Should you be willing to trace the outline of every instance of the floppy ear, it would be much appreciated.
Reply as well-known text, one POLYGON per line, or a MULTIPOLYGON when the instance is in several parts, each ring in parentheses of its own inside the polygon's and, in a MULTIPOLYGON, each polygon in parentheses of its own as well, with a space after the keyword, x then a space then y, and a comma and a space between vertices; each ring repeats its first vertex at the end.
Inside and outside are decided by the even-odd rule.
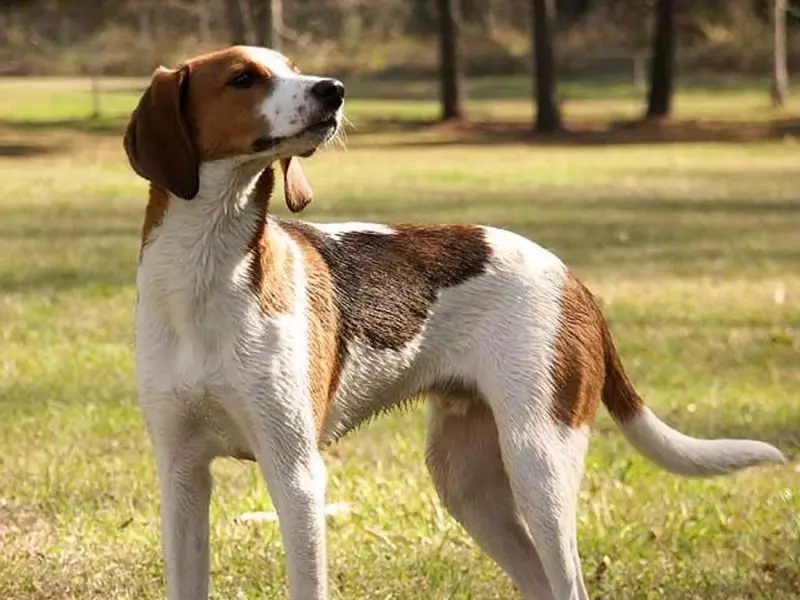
POLYGON ((284 192, 286 204, 291 211, 295 213, 302 211, 313 199, 313 193, 296 156, 288 158, 281 159, 280 162, 284 177, 284 192))
POLYGON ((149 87, 145 91, 131 117, 124 138, 124 147, 133 170, 143 178, 166 189, 181 198, 188 200, 196 196, 199 186, 199 159, 185 115, 185 106, 188 89, 189 67, 185 66, 178 70, 171 70, 161 67, 156 70, 149 87))

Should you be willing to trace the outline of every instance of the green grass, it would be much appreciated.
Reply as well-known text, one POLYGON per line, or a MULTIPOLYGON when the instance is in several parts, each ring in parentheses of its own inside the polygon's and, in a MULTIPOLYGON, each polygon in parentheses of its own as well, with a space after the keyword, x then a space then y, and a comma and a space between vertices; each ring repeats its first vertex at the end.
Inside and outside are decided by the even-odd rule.
MULTIPOLYGON (((484 222, 511 228, 557 251, 601 297, 625 364, 647 402, 669 422, 694 435, 752 435, 775 443, 793 458, 793 464, 707 481, 681 479, 661 472, 629 448, 604 414, 598 422, 581 497, 579 535, 587 582, 593 599, 791 599, 800 587, 800 279, 800 145, 792 139, 743 143, 641 144, 589 147, 493 139, 482 143, 456 133, 371 122, 434 117, 435 105, 410 83, 356 84, 351 119, 363 128, 351 137, 348 152, 324 152, 304 164, 318 198, 305 217, 314 220, 399 220, 484 222)), ((0 357, 0 599, 155 599, 163 596, 153 458, 136 405, 131 361, 134 278, 145 186, 126 167, 118 130, 141 82, 111 81, 103 120, 87 125, 88 98, 74 81, 5 81, 0 82, 0 357)), ((329 501, 349 502, 354 513, 329 520, 330 575, 337 598, 514 598, 509 582, 438 505, 422 464, 424 407, 383 418, 339 444, 326 456, 330 474, 329 501)), ((233 518, 245 510, 268 510, 270 499, 253 465, 223 460, 214 465, 216 487, 212 507, 213 598, 284 598, 285 575, 279 536, 275 524, 236 524, 233 518)), ((733 115, 766 119, 764 90, 697 90, 678 97, 679 114, 686 117, 733 115)), ((568 117, 636 116, 640 104, 614 87, 574 85, 568 117)), ((474 81, 474 111, 509 110, 509 119, 526 120, 529 112, 520 82, 474 81)))

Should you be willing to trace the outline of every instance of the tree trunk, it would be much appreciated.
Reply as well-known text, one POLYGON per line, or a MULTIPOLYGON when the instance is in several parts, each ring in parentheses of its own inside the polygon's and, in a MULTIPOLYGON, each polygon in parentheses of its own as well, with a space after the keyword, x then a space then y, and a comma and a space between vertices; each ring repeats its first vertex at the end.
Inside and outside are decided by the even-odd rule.
POLYGON ((458 43, 460 15, 458 11, 458 5, 456 0, 437 0, 438 7, 439 27, 440 75, 442 111, 442 120, 462 119, 465 115, 464 106, 463 77, 461 60, 458 43))
POLYGON ((256 30, 256 43, 261 46, 278 50, 280 46, 279 37, 279 32, 282 26, 282 4, 281 0, 253 0, 253 18, 256 30))
POLYGON ((772 15, 773 43, 773 57, 771 91, 772 106, 779 107, 785 106, 788 95, 787 41, 786 36, 786 22, 787 0, 773 0, 772 15))
POLYGON ((553 0, 532 0, 531 10, 532 22, 531 32, 533 53, 535 100, 536 109, 535 126, 536 131, 543 132, 553 132, 562 128, 561 116, 557 99, 556 84, 556 69, 553 42, 553 33, 555 17, 555 9, 553 0))
POLYGON ((650 83, 646 115, 646 119, 663 119, 671 116, 675 63, 675 19, 674 0, 657 0, 655 8, 655 28, 650 65, 650 83))
POLYGON ((247 30, 240 0, 226 0, 225 4, 231 43, 236 45, 247 44, 247 30))

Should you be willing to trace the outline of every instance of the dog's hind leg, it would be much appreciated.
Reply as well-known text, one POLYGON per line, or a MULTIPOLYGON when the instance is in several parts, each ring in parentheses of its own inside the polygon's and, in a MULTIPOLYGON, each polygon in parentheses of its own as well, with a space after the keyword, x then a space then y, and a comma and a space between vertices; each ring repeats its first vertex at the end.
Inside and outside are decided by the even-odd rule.
POLYGON ((529 414, 522 406, 501 411, 505 418, 498 418, 499 441, 515 500, 529 528, 553 593, 557 600, 589 600, 583 580, 577 547, 576 508, 589 436, 588 427, 574 429, 552 421, 547 414, 529 414))
POLYGON ((476 541, 481 548, 507 572, 526 599, 552 600, 547 579, 532 539, 522 518, 517 510, 502 460, 494 418, 488 407, 479 400, 434 396, 430 401, 427 441, 426 463, 441 501, 452 515, 476 541))

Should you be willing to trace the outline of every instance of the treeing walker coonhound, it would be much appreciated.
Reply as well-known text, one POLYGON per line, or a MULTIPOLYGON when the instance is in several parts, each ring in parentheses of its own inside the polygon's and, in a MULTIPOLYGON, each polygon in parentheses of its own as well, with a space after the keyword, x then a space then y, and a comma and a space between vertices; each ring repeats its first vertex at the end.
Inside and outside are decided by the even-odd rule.
POLYGON ((661 467, 686 476, 709 476, 785 459, 775 447, 754 440, 697 440, 671 429, 646 408, 625 373, 605 321, 592 295, 553 253, 507 230, 471 225, 318 224, 281 220, 268 213, 276 163, 280 165, 287 205, 295 213, 310 203, 311 191, 298 162, 332 138, 341 126, 345 87, 337 80, 304 75, 283 55, 263 48, 233 47, 189 60, 173 70, 158 68, 132 116, 123 141, 132 168, 150 183, 137 277, 136 364, 141 408, 157 457, 168 599, 199 600, 208 597, 210 462, 219 456, 257 460, 278 514, 286 556, 290 596, 293 600, 322 600, 328 596, 324 511, 327 474, 319 451, 370 418, 415 396, 426 395, 429 407, 426 462, 441 501, 484 551, 506 571, 525 598, 587 599, 576 541, 576 504, 590 433, 600 398, 634 448, 661 467))

